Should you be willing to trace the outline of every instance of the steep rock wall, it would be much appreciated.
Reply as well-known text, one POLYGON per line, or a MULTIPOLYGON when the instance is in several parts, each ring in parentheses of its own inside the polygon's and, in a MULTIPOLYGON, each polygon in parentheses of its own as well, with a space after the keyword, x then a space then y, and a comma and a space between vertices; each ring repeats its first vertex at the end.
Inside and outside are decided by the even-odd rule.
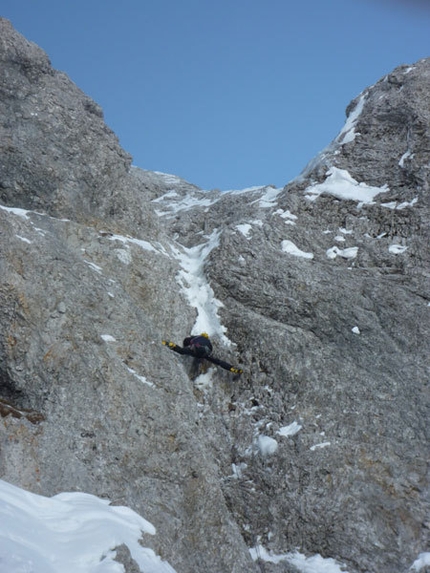
POLYGON ((336 559, 351 573, 406 571, 429 541, 427 460, 428 428, 428 221, 430 60, 399 68, 350 103, 345 130, 286 189, 262 188, 230 193, 204 192, 178 178, 136 169, 103 121, 101 109, 50 64, 46 55, 0 20, 0 116, 2 152, 0 174, 0 388, 1 478, 47 496, 66 490, 83 490, 132 507, 157 526, 158 536, 147 542, 180 573, 195 571, 244 572, 260 569, 251 557, 279 556, 259 564, 267 571, 295 571, 293 552, 336 559), (244 365, 241 379, 214 368, 195 378, 191 361, 172 354, 159 343, 166 336, 178 341, 201 326, 210 331, 218 356, 244 365), (23 414, 14 418, 11 407, 23 414))

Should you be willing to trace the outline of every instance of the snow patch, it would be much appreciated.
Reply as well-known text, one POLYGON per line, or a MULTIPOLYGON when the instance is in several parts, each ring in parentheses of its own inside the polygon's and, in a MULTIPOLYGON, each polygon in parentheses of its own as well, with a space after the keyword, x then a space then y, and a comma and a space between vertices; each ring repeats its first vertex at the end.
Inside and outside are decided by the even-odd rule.
POLYGON ((406 201, 398 204, 396 207, 397 210, 401 210, 408 207, 412 207, 414 205, 418 202, 418 198, 416 196, 415 198, 410 201, 411 202, 406 201))
POLYGON ((395 254, 401 254, 405 252, 408 248, 408 247, 403 245, 397 244, 391 244, 388 249, 390 253, 395 254))
POLYGON ((394 210, 402 210, 408 207, 412 207, 414 205, 418 202, 418 198, 415 198, 410 201, 400 202, 402 203, 397 203, 396 201, 392 201, 387 203, 381 203, 381 207, 382 207, 394 210))
POLYGON ((250 549, 251 558, 255 561, 259 560, 270 563, 277 564, 284 561, 292 565, 301 573, 348 573, 333 558, 324 558, 317 554, 311 557, 307 557, 297 551, 292 553, 276 554, 267 550, 260 544, 255 547, 250 549))
POLYGON ((344 249, 340 249, 336 246, 335 246, 325 252, 328 259, 334 259, 338 256, 339 256, 346 259, 352 259, 356 257, 358 252, 358 247, 352 247, 344 249))
POLYGON ((232 463, 231 468, 232 466, 232 475, 228 477, 235 479, 242 479, 243 475, 243 470, 245 470, 248 466, 248 464, 242 462, 238 464, 232 463))
POLYGON ((317 444, 316 444, 310 447, 310 450, 313 451, 317 450, 318 449, 322 449, 327 447, 331 445, 331 442, 330 442, 326 441, 328 442, 324 442, 317 444))
POLYGON ((305 196, 308 200, 313 201, 322 194, 325 193, 340 199, 357 201, 361 204, 370 204, 378 194, 386 192, 389 190, 388 186, 380 187, 376 187, 370 186, 364 183, 359 183, 349 174, 347 170, 332 167, 326 173, 327 177, 325 182, 308 187, 305 191, 305 196))
POLYGON ((410 151, 408 150, 403 154, 398 163, 398 165, 402 168, 404 168, 404 162, 408 159, 410 158, 411 160, 414 156, 414 154, 410 151))
POLYGON ((392 202, 385 203, 381 203, 381 207, 387 208, 390 209, 395 210, 397 206, 397 202, 395 201, 390 201, 392 202))
POLYGON ((173 174, 166 173, 159 171, 154 171, 154 173, 161 176, 164 181, 167 185, 177 186, 183 184, 184 182, 185 181, 178 176, 173 174))
POLYGON ((10 573, 59 573, 121 573, 125 568, 115 560, 116 553, 114 549, 122 544, 126 544, 141 573, 175 573, 174 569, 151 549, 141 546, 140 541, 143 533, 155 535, 156 531, 153 525, 129 508, 121 506, 111 506, 109 501, 89 494, 77 492, 69 493, 61 493, 50 498, 34 494, 0 480, 0 571, 10 573))
POLYGON ((292 241, 288 240, 283 240, 281 245, 282 251, 297 257, 299 257, 307 259, 313 259, 314 257, 313 253, 307 252, 305 252, 299 249, 292 241))
POLYGON ((132 257, 130 252, 129 249, 115 249, 115 252, 118 259, 123 263, 127 265, 129 265, 132 261, 132 257))
POLYGON ((423 552, 425 553, 421 553, 411 566, 410 571, 413 571, 418 572, 425 568, 425 567, 430 566, 430 552, 423 552))
POLYGON ((218 335, 224 344, 230 347, 231 341, 225 336, 226 328, 220 322, 218 314, 218 309, 223 306, 223 303, 215 298, 213 290, 206 278, 204 270, 205 262, 211 251, 219 245, 220 230, 215 229, 205 243, 189 248, 179 245, 179 248, 172 247, 174 257, 179 261, 181 268, 177 276, 177 280, 191 305, 197 310, 197 318, 193 328, 191 334, 199 334, 206 331, 210 336, 218 335))
POLYGON ((126 244, 134 244, 140 247, 145 250, 156 252, 159 252, 152 244, 147 241, 134 238, 126 236, 118 235, 115 234, 109 237, 109 240, 114 241, 119 241, 126 244))
POLYGON ((242 189, 231 190, 227 190, 223 191, 223 194, 226 194, 239 195, 247 193, 251 193, 264 190, 267 186, 263 186, 259 185, 260 186, 254 186, 242 189))
POLYGON ((293 220, 291 221, 295 221, 299 218, 297 216, 293 214, 288 210, 286 211, 282 209, 278 209, 274 212, 282 218, 287 219, 293 220))
POLYGON ((362 112, 366 98, 366 94, 362 94, 359 99, 355 107, 348 116, 344 126, 335 141, 343 145, 352 142, 359 133, 356 133, 355 128, 358 119, 362 112))
POLYGON ((102 334, 101 337, 105 342, 116 342, 116 339, 112 336, 108 334, 102 334))
POLYGON ((29 217, 28 213, 31 213, 31 211, 26 210, 18 208, 13 208, 0 205, 0 209, 25 219, 29 219, 29 217))
POLYGON ((203 391, 203 390, 207 389, 212 388, 213 382, 213 375, 212 370, 209 370, 208 372, 201 374, 195 378, 194 382, 194 386, 198 389, 203 391))
POLYGON ((178 192, 174 190, 171 190, 169 191, 163 195, 152 201, 153 202, 155 203, 164 201, 167 199, 171 199, 179 196, 178 192))
POLYGON ((164 217, 173 218, 180 212, 189 210, 196 207, 209 209, 208 208, 212 205, 217 202, 218 198, 212 199, 208 197, 198 197, 188 194, 177 200, 173 200, 176 196, 180 197, 176 191, 172 190, 162 196, 152 201, 154 203, 158 203, 165 210, 156 210, 155 213, 160 217, 164 217))
POLYGON ((259 435, 257 439, 257 447, 261 455, 265 457, 266 456, 274 454, 278 448, 278 444, 276 440, 268 436, 263 435, 259 435))
POLYGON ((259 203, 260 208, 272 208, 276 206, 278 196, 283 190, 282 188, 268 187, 264 187, 261 189, 266 191, 259 199, 257 199, 250 204, 259 203))
POLYGON ((33 244, 31 243, 33 242, 25 237, 18 235, 16 235, 17 238, 26 243, 31 244, 33 244))
POLYGON ((84 260, 85 263, 93 270, 99 274, 102 274, 102 268, 95 264, 87 260, 84 260))
POLYGON ((151 387, 155 387, 154 383, 153 383, 149 381, 143 376, 139 375, 136 371, 129 367, 127 367, 127 370, 141 382, 151 387))
POLYGON ((248 239, 250 239, 249 234, 252 228, 253 227, 249 224, 239 224, 241 225, 237 225, 236 228, 239 232, 241 232, 244 237, 248 239))
POLYGON ((296 434, 302 429, 302 425, 301 425, 295 421, 291 424, 280 428, 277 433, 282 436, 287 437, 288 437, 292 436, 296 434))

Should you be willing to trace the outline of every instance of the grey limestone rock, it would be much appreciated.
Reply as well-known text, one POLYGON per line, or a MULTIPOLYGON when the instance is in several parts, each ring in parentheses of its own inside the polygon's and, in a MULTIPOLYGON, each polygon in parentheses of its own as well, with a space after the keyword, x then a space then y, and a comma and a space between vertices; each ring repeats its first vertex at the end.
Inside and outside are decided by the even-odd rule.
MULTIPOLYGON (((344 131, 283 190, 270 186, 235 192, 203 191, 177 177, 137 169, 103 120, 102 110, 63 74, 53 70, 45 53, 18 34, 6 20, 0 20, 0 435, 0 478, 45 496, 79 489, 131 507, 155 525, 158 534, 147 542, 180 573, 205 572, 297 571, 293 554, 334 559, 350 573, 404 573, 429 545, 428 419, 429 293, 429 169, 430 59, 399 67, 349 104, 344 131), (245 373, 238 379, 214 367, 194 378, 191 361, 171 353, 160 344, 162 337, 179 341, 199 324, 208 324, 218 356, 242 364, 245 373)), ((128 571, 137 570, 123 547, 119 554, 128 571)))

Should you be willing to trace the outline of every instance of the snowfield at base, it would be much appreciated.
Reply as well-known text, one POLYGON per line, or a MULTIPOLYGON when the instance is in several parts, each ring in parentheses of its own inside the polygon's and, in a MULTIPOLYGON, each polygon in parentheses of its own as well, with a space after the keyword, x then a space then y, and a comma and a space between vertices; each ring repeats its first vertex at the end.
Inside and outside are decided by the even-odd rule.
MULTIPOLYGON (((115 548, 123 544, 127 546, 141 573, 177 573, 151 549, 143 547, 139 542, 143 534, 155 535, 156 531, 152 524, 127 507, 111 506, 109 501, 89 494, 77 492, 59 494, 50 498, 34 494, 0 480, 0 573, 124 573, 124 566, 115 560, 116 555, 115 548)), ((283 561, 297 568, 299 573, 349 573, 332 558, 323 558, 318 554, 308 557, 297 551, 278 554, 266 550, 261 544, 249 549, 252 560, 277 564, 283 561)), ((409 571, 417 573, 430 564, 430 553, 421 553, 409 571)), ((237 467, 237 473, 239 478, 241 469, 237 467)))
POLYGON ((142 573, 175 573, 174 569, 151 549, 143 547, 139 542, 143 533, 155 535, 156 531, 152 524, 127 507, 111 506, 109 501, 82 492, 62 493, 50 498, 34 494, 0 480, 0 573, 124 573, 124 566, 115 560, 116 555, 115 548, 123 544, 129 548, 132 557, 138 565, 142 573))

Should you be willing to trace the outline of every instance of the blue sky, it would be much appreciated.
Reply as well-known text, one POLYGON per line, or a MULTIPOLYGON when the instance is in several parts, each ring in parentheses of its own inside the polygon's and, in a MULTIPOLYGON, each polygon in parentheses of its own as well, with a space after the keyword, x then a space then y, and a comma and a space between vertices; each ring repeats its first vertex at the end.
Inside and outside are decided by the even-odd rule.
POLYGON ((364 89, 401 64, 410 64, 430 55, 430 8, 426 0, 124 0, 2 0, 0 15, 9 19, 16 29, 47 52, 54 67, 67 73, 78 86, 102 106, 107 124, 116 132, 122 145, 133 157, 133 163, 141 168, 175 174, 205 189, 240 189, 256 185, 273 184, 280 187, 299 174, 308 162, 335 137, 344 124, 346 105, 364 89))

